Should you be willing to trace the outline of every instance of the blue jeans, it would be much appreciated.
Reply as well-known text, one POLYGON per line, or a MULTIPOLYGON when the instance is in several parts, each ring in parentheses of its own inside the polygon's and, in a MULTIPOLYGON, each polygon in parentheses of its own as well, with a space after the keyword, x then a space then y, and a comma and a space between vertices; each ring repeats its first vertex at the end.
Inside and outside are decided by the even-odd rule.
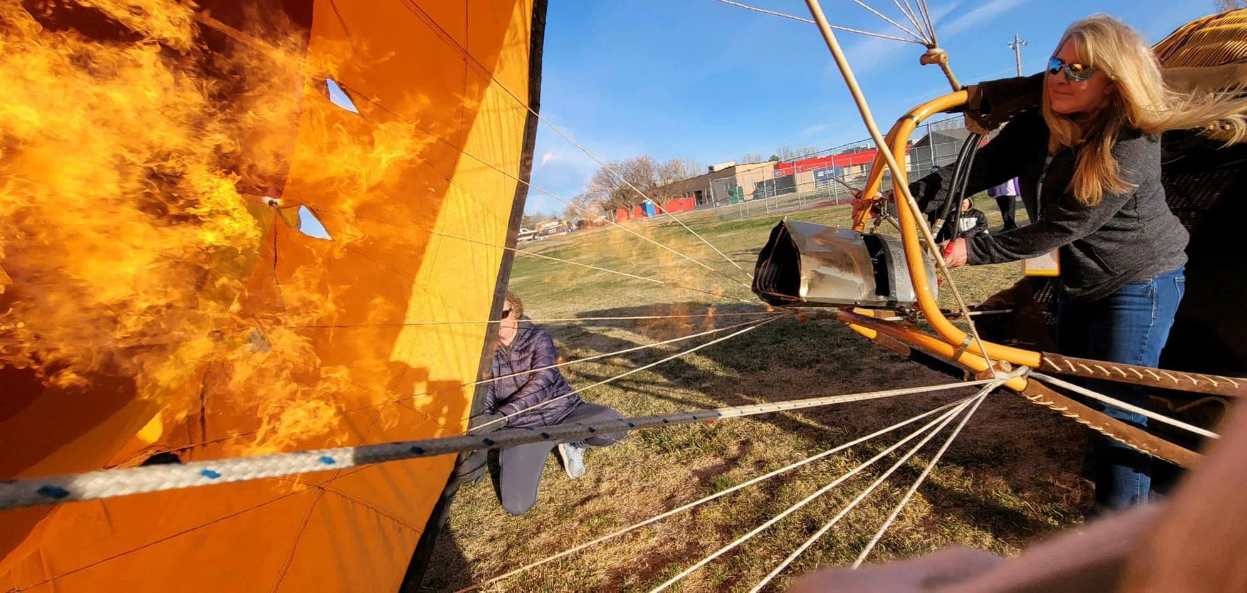
MULTIPOLYGON (((1058 311, 1057 334, 1058 350, 1065 355, 1153 367, 1157 366, 1185 289, 1184 267, 1174 271, 1158 275, 1146 282, 1126 285, 1104 298, 1091 302, 1062 302, 1058 311)), ((1098 511, 1118 510, 1148 502, 1151 480, 1152 459, 1096 432, 1091 435, 1087 462, 1096 485, 1096 505, 1098 511)), ((1116 382, 1087 380, 1087 388, 1140 407, 1146 407, 1148 397, 1145 388, 1116 382)), ((1146 430, 1146 418, 1139 414, 1093 402, 1088 402, 1109 416, 1146 430)))

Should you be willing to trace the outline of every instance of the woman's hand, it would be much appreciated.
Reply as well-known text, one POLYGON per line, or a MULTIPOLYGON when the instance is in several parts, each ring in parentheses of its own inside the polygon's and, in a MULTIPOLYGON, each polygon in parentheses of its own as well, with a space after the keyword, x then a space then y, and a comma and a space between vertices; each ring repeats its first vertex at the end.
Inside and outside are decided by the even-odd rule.
POLYGON ((947 243, 943 250, 943 255, 946 266, 950 269, 958 268, 967 264, 967 251, 966 240, 963 238, 958 238, 948 243, 947 243))
MULTIPOLYGON (((870 203, 870 210, 868 215, 872 220, 880 217, 884 211, 885 206, 883 193, 877 191, 870 203)), ((866 204, 861 191, 855 191, 853 194, 854 198, 852 202, 852 215, 854 219, 858 218, 866 208, 866 204)))

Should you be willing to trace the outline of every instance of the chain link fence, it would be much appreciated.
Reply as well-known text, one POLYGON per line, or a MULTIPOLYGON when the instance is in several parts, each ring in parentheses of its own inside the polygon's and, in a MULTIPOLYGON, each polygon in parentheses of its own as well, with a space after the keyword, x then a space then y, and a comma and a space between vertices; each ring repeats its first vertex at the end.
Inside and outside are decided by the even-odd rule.
MULTIPOLYGON (((710 201, 703 209, 713 208, 716 220, 729 220, 847 203, 854 198, 850 189, 859 190, 865 183, 875 157, 872 141, 862 140, 787 161, 764 163, 754 167, 739 165, 735 176, 712 180, 710 184, 710 201)), ((908 148, 904 165, 911 180, 923 177, 935 169, 953 163, 969 132, 963 127, 961 117, 952 117, 919 127, 925 134, 908 148)), ((884 173, 883 188, 891 185, 891 173, 884 173)))

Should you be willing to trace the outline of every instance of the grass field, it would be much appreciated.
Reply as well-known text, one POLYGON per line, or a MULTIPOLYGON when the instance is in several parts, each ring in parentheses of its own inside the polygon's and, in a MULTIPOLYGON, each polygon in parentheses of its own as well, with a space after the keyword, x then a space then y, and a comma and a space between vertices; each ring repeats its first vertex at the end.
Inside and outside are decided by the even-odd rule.
MULTIPOLYGON (((934 395, 913 395, 798 412, 638 432, 608 448, 589 450, 585 478, 569 480, 554 455, 548 460, 536 508, 516 518, 500 508, 489 478, 459 492, 424 584, 432 590, 454 590, 658 514, 974 392, 971 388, 934 395)), ((1004 391, 987 400, 868 560, 872 562, 917 555, 956 543, 1010 555, 1032 540, 1081 521, 1091 492, 1078 476, 1085 434, 1074 424, 1004 391)), ((524 251, 657 279, 687 288, 648 282, 528 256, 517 256, 510 287, 524 299, 528 317, 542 319, 715 313, 715 317, 636 321, 583 321, 548 324, 565 360, 610 352, 754 319, 730 314, 766 310, 741 282, 748 278, 673 222, 652 222, 628 227, 724 272, 721 276, 613 227, 527 244, 524 251)), ((582 394, 586 400, 638 415, 942 383, 951 378, 876 347, 834 321, 785 319, 582 394)), ((493 591, 593 591, 648 590, 770 518, 899 439, 902 430, 494 585, 493 591)), ((736 591, 749 589, 891 464, 886 459, 687 578, 676 591, 736 591)), ((942 435, 797 560, 769 589, 782 591, 793 577, 821 566, 851 563, 941 443, 942 435)), ((695 212, 686 223, 748 271, 778 216, 721 222, 695 212)), ((584 386, 702 343, 706 337, 567 367, 564 373, 573 386, 584 386)), ((1016 265, 957 270, 958 282, 970 302, 977 302, 1017 279, 1016 265)), ((848 226, 847 206, 792 213, 794 219, 848 226)), ((983 209, 998 220, 994 205, 983 209)))

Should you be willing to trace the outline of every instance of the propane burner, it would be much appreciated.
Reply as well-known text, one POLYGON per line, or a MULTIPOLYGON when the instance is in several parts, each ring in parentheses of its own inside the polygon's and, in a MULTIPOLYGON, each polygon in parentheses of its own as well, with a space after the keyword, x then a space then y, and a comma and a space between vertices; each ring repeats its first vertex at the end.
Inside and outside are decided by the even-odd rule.
MULTIPOLYGON (((766 302, 778 306, 852 306, 890 308, 915 304, 916 296, 904 258, 903 246, 899 238, 882 235, 861 233, 850 230, 784 219, 774 228, 756 263, 752 291, 766 302)), ((929 278, 934 276, 934 266, 928 261, 925 268, 929 278)))

